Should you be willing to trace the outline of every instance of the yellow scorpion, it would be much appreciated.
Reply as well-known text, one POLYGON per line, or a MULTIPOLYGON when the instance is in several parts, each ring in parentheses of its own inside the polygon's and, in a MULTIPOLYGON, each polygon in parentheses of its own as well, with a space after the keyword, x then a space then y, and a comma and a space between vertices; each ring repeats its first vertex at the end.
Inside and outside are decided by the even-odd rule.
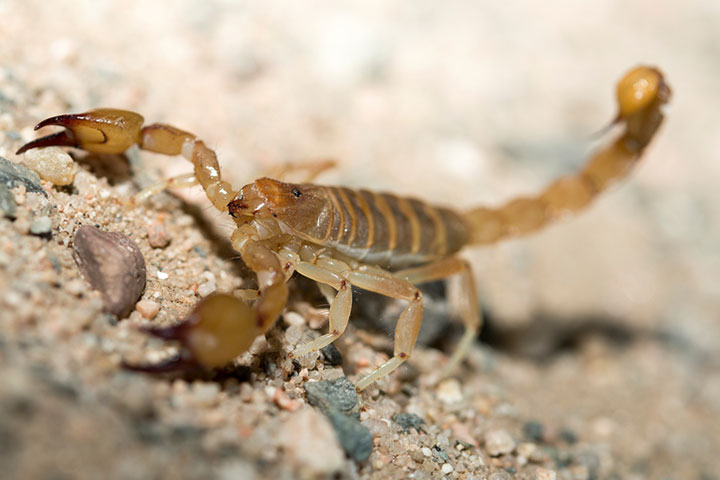
MULTIPOLYGON (((70 146, 96 153, 121 153, 136 143, 141 149, 168 155, 181 155, 194 164, 194 172, 174 178, 140 192, 139 200, 170 186, 201 185, 211 203, 235 221, 231 243, 257 278, 257 290, 242 292, 246 302, 230 295, 214 295, 202 300, 185 322, 170 328, 150 329, 151 333, 181 341, 187 361, 208 368, 223 366, 247 350, 257 336, 265 333, 276 321, 286 305, 288 294, 287 281, 294 271, 319 283, 324 294, 330 297, 329 332, 296 348, 290 355, 297 356, 321 349, 342 335, 349 321, 353 286, 408 302, 396 324, 393 357, 356 382, 359 391, 396 369, 412 355, 423 313, 423 298, 417 284, 459 275, 466 295, 458 309, 466 330, 447 366, 450 370, 462 360, 482 325, 476 291, 469 265, 455 254, 465 246, 496 243, 503 238, 531 233, 565 214, 583 209, 615 180, 625 177, 641 156, 663 121, 663 106, 670 100, 671 90, 658 69, 641 65, 627 73, 617 84, 618 113, 613 123, 624 125, 624 132, 612 143, 596 152, 578 173, 560 178, 537 196, 515 199, 497 208, 481 207, 462 212, 391 194, 305 183, 291 184, 263 177, 236 190, 222 178, 216 154, 194 135, 166 124, 143 125, 143 117, 135 112, 113 109, 98 109, 86 113, 61 115, 40 122, 35 129, 52 124, 67 128, 61 132, 31 141, 17 152, 43 146, 70 146)), ((320 164, 310 170, 313 175, 327 166, 320 164)))

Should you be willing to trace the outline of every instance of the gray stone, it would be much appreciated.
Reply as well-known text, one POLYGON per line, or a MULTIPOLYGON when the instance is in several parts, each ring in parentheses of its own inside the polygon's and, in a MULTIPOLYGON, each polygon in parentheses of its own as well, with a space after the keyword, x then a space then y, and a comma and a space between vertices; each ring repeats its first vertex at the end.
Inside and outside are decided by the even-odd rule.
POLYGON ((329 409, 334 408, 344 413, 348 413, 352 411, 357 404, 357 395, 355 387, 346 377, 341 377, 336 380, 306 383, 305 388, 308 399, 312 405, 316 406, 326 414, 329 409))
POLYGON ((340 444, 348 456, 358 461, 367 460, 372 452, 373 444, 373 438, 371 432, 359 422, 353 414, 357 404, 357 394, 354 386, 345 376, 336 380, 315 382, 309 383, 305 385, 306 394, 309 402, 325 414, 330 421, 336 433, 340 444))
POLYGON ((42 186, 39 176, 34 172, 22 165, 10 161, 0 156, 0 183, 4 184, 9 188, 13 188, 19 185, 24 185, 27 191, 41 194, 47 198, 47 194, 42 186))
POLYGON ((5 183, 0 183, 0 210, 5 217, 13 219, 15 218, 16 210, 16 204, 14 196, 5 183))
POLYGON ((425 421, 416 414, 408 413, 399 413, 392 417, 393 421, 400 425, 404 432, 409 432, 411 428, 420 432, 425 421))
POLYGON ((324 359, 326 365, 334 366, 338 366, 342 365, 342 353, 332 343, 321 349, 321 352, 324 359))

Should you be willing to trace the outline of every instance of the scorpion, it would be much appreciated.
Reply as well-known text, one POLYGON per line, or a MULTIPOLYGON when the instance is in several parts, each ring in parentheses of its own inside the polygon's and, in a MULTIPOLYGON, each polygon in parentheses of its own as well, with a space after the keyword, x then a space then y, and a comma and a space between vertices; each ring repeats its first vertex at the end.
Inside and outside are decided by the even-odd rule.
POLYGON ((567 214, 583 209, 613 182, 626 176, 637 162, 664 120, 663 106, 670 100, 671 90, 659 69, 642 65, 627 72, 616 85, 618 112, 612 123, 625 126, 618 139, 595 152, 577 173, 561 177, 536 196, 516 198, 497 208, 478 207, 463 212, 392 194, 309 183, 315 174, 328 166, 320 164, 310 168, 308 183, 292 184, 264 176, 236 190, 222 178, 216 153, 195 135, 166 124, 143 125, 143 116, 130 111, 105 108, 78 114, 59 115, 40 122, 35 129, 50 125, 65 127, 59 132, 31 141, 19 149, 18 154, 37 147, 56 146, 76 147, 92 153, 119 154, 135 144, 144 150, 170 155, 182 155, 194 165, 193 173, 181 175, 142 190, 135 198, 141 200, 168 187, 202 186, 212 205, 232 218, 236 226, 229 240, 257 279, 257 289, 212 295, 200 301, 185 321, 170 327, 146 329, 152 334, 179 341, 185 360, 207 369, 224 366, 248 349, 255 338, 268 330, 280 316, 288 300, 287 282, 294 272, 314 280, 330 301, 327 333, 297 347, 288 355, 295 357, 321 349, 341 337, 348 324, 352 301, 352 286, 408 302, 396 322, 393 356, 356 382, 359 392, 405 363, 413 352, 423 315, 423 297, 417 285, 458 275, 465 295, 457 310, 466 330, 446 366, 449 372, 464 358, 481 327, 479 303, 469 263, 456 255, 464 246, 492 244, 509 237, 531 233, 567 214))

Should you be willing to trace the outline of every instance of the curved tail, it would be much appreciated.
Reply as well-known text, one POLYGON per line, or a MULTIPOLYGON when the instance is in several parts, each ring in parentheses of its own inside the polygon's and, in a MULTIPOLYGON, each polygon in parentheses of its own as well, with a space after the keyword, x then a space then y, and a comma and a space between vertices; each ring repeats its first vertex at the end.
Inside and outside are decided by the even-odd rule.
POLYGON ((622 135, 611 144, 595 152, 579 172, 560 178, 537 196, 517 198, 497 208, 478 207, 465 213, 465 218, 471 228, 469 244, 490 244, 506 237, 523 235, 539 229, 563 215, 581 210, 613 182, 628 175, 659 128, 664 118, 662 107, 670 100, 671 90, 660 71, 654 67, 639 66, 627 73, 617 84, 617 95, 619 110, 613 124, 623 124, 625 129, 622 135))

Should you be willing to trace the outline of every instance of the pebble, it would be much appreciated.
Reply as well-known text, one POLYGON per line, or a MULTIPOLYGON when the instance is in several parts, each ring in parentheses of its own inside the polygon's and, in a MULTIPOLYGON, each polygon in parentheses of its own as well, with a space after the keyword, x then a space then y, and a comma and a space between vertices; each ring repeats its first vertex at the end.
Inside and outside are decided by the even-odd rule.
POLYGON ((534 480, 556 480, 557 475, 554 470, 546 469, 538 466, 534 473, 534 480))
POLYGON ((533 461, 537 460, 538 456, 538 449, 536 444, 524 442, 517 445, 517 460, 519 464, 524 465, 529 461, 533 461))
POLYGON ((13 193, 9 189, 4 183, 0 183, 0 210, 3 216, 11 219, 15 218, 16 210, 16 204, 13 193))
POLYGON ((354 386, 345 376, 334 380, 306 383, 305 388, 307 397, 310 403, 322 411, 330 421, 336 433, 341 446, 350 457, 358 461, 366 461, 372 452, 373 444, 373 437, 369 429, 364 426, 355 418, 349 415, 355 408, 357 404, 357 394, 354 386))
POLYGON ((204 272, 202 277, 206 280, 198 286, 197 293, 202 297, 206 297, 216 291, 217 288, 215 276, 209 272, 204 272))
POLYGON ((357 404, 357 394, 354 386, 347 377, 341 377, 335 380, 331 380, 306 383, 305 388, 307 397, 311 404, 317 407, 324 412, 332 408, 340 410, 341 412, 348 413, 354 409, 357 404))
POLYGON ((504 430, 495 429, 490 431, 485 434, 485 448, 490 456, 499 456, 504 454, 508 454, 514 450, 516 444, 510 434, 504 430))
POLYGON ((79 297, 87 290, 87 285, 81 278, 77 278, 67 282, 65 285, 65 290, 72 295, 79 297))
POLYGON ((488 477, 488 480, 511 480, 512 477, 507 472, 501 471, 500 472, 496 472, 492 474, 488 477))
POLYGON ((127 236, 118 232, 104 232, 88 225, 79 227, 73 241, 73 256, 81 272, 95 290, 99 290, 102 294, 105 311, 124 319, 135 307, 145 287, 146 277, 145 261, 137 245, 127 236))
POLYGON ((47 216, 41 216, 33 219, 29 226, 29 230, 31 234, 38 236, 50 236, 52 224, 51 219, 47 216))
POLYGON ((412 428, 420 432, 424 423, 425 423, 423 419, 417 415, 412 413, 398 413, 393 416, 392 419, 394 421, 403 429, 403 432, 409 432, 412 428))
POLYGON ((281 424, 278 434, 278 442, 284 453, 284 458, 292 467, 299 478, 328 477, 342 468, 344 461, 344 454, 338 443, 336 435, 327 419, 311 408, 303 408, 293 414, 281 424))
POLYGON ((78 170, 77 166, 70 155, 58 147, 48 147, 50 148, 32 149, 24 153, 23 162, 25 165, 38 174, 42 179, 50 182, 58 186, 64 186, 72 184, 78 170))
POLYGON ((333 366, 341 366, 343 361, 342 354, 332 343, 321 349, 321 353, 324 359, 326 365, 333 366))
POLYGON ((441 470, 442 473, 447 475, 448 474, 454 471, 454 468, 449 464, 447 463, 442 465, 441 470))
POLYGON ((0 182, 11 188, 21 185, 25 187, 27 191, 41 194, 47 198, 47 193, 42 186, 39 176, 34 172, 25 166, 11 162, 0 156, 0 182))
POLYGON ((458 380, 453 378, 449 378, 442 381, 438 386, 436 392, 438 400, 447 405, 455 404, 460 402, 463 400, 463 396, 460 384, 458 380))
POLYGON ((452 432, 456 439, 474 448, 478 448, 479 444, 472 434, 470 429, 467 424, 461 422, 457 422, 453 424, 452 423, 451 428, 452 432))
POLYGON ((198 294, 202 297, 206 297, 216 291, 217 287, 215 281, 208 281, 198 285, 198 294))
POLYGON ((536 421, 527 421, 523 426, 523 432, 526 438, 535 442, 539 442, 543 440, 544 434, 544 428, 542 424, 536 421))
POLYGON ((147 230, 148 237, 148 241, 151 247, 156 248, 163 248, 167 246, 170 241, 170 237, 165 227, 163 222, 159 221, 149 226, 147 230))
POLYGON ((274 391, 273 396, 273 402, 280 408, 284 410, 294 411, 300 408, 302 404, 296 400, 290 398, 282 389, 279 388, 274 391))
POLYGON ((136 305, 136 309, 142 316, 144 318, 149 320, 155 318, 158 313, 160 308, 160 304, 152 300, 145 299, 139 301, 136 305))

